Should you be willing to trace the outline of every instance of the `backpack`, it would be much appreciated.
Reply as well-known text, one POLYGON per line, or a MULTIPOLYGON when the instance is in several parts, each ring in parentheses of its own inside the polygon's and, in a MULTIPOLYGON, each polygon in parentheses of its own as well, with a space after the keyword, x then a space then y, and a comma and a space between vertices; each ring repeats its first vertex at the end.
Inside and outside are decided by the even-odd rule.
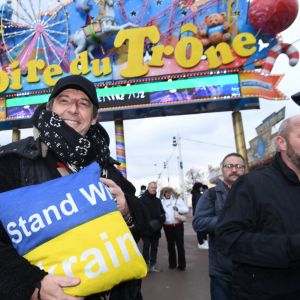
POLYGON ((214 208, 215 214, 216 212, 216 208, 215 206, 217 198, 216 191, 215 187, 213 187, 209 189, 208 192, 209 195, 211 199, 212 204, 214 208))
MULTIPOLYGON (((215 211, 215 203, 217 198, 216 191, 215 187, 213 187, 208 189, 208 194, 211 199, 212 204, 214 208, 215 211)), ((208 232, 206 231, 197 231, 197 233, 202 234, 206 236, 207 233, 208 235, 208 232)), ((214 233, 209 233, 212 234, 214 233)))
POLYGON ((213 203, 214 201, 215 203, 217 196, 216 195, 216 191, 215 187, 211 187, 213 188, 209 188, 208 191, 210 197, 213 203))

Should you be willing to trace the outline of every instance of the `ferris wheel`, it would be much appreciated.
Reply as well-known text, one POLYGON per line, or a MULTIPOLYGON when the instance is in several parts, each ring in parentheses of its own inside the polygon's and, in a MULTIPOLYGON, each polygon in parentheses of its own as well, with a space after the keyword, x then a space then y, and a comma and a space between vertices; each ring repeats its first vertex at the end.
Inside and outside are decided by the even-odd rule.
POLYGON ((62 65, 64 67, 68 67, 67 53, 68 49, 69 33, 68 16, 64 6, 59 0, 44 1, 40 0, 6 0, 5 4, 1 6, 0 14, 1 22, 1 38, 6 50, 6 54, 10 62, 17 60, 20 64, 21 70, 26 70, 26 63, 30 60, 35 60, 42 59, 47 65, 54 64, 62 65))

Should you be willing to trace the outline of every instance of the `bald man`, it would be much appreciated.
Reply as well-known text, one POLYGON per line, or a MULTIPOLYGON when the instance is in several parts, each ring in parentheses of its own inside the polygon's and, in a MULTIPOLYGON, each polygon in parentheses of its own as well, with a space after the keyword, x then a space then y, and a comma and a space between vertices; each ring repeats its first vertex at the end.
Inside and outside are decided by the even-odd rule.
POLYGON ((217 248, 225 255, 230 257, 233 261, 233 299, 246 300, 291 300, 300 299, 300 115, 296 115, 283 121, 275 138, 277 152, 271 164, 263 169, 251 172, 239 178, 229 193, 225 207, 217 225, 216 234, 217 248))

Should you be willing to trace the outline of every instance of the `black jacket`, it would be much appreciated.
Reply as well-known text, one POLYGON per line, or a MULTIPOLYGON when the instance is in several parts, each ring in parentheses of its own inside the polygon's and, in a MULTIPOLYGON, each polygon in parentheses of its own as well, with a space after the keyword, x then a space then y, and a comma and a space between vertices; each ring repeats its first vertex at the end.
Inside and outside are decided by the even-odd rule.
MULTIPOLYGON (((41 155, 41 144, 30 137, 25 139, 0 148, 0 192, 6 191, 20 187, 44 182, 61 176, 56 167, 57 159, 51 151, 48 151, 45 159, 41 155)), ((43 278, 47 273, 30 264, 22 257, 17 254, 10 241, 2 225, 0 227, 0 300, 25 300, 29 299, 34 289, 35 284, 43 278)), ((114 161, 111 159, 111 163, 108 167, 107 172, 107 177, 113 180, 120 186, 124 193, 131 213, 133 217, 135 226, 132 229, 133 235, 137 241, 145 230, 147 225, 145 212, 138 198, 134 196, 135 190, 134 186, 113 166, 114 161)))
POLYGON ((223 253, 231 257, 233 261, 233 284, 235 293, 242 299, 275 299, 282 299, 286 300, 300 299, 300 182, 296 174, 283 163, 279 153, 273 159, 272 165, 261 170, 255 171, 240 177, 230 191, 222 214, 217 225, 216 234, 217 247, 223 253))
MULTIPOLYGON (((162 225, 165 221, 165 212, 164 210, 160 199, 155 196, 157 195, 151 195, 147 189, 141 197, 140 200, 143 204, 147 212, 147 216, 148 222, 155 219, 159 221, 162 227, 162 225)), ((159 238, 161 235, 161 230, 154 232, 151 230, 150 226, 148 226, 145 232, 145 236, 155 237, 159 238)))
POLYGON ((202 194, 201 192, 196 190, 192 190, 191 192, 192 198, 192 211, 194 217, 194 215, 196 210, 196 206, 202 194))
POLYGON ((229 189, 227 188, 222 180, 218 179, 215 188, 215 195, 208 190, 205 191, 199 200, 197 204, 195 213, 192 225, 195 231, 198 232, 204 233, 209 235, 209 275, 213 276, 217 276, 227 281, 231 281, 232 265, 231 260, 226 257, 216 249, 216 245, 215 230, 217 222, 225 204, 227 197, 229 189))

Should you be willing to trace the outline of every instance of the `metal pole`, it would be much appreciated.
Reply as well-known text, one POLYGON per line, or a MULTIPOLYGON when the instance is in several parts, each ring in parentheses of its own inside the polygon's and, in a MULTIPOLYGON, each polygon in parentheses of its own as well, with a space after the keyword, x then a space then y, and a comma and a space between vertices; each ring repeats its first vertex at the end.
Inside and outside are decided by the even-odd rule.
POLYGON ((234 132, 236 145, 236 149, 237 153, 241 154, 244 158, 245 159, 246 169, 248 169, 248 159, 246 146, 244 132, 242 118, 241 114, 239 111, 235 111, 232 113, 232 117, 234 132))
POLYGON ((124 130, 123 119, 117 119, 114 121, 115 125, 116 147, 116 155, 117 161, 121 164, 117 167, 126 179, 127 176, 126 167, 126 156, 125 145, 124 130))
POLYGON ((12 142, 15 142, 20 140, 20 130, 16 128, 14 128, 12 132, 12 142))
POLYGON ((178 156, 178 169, 180 185, 181 194, 182 198, 187 205, 187 202, 185 190, 184 178, 183 169, 182 155, 181 148, 181 139, 178 133, 177 138, 178 156))
POLYGON ((169 170, 169 162, 166 163, 167 173, 167 178, 168 186, 170 186, 170 177, 169 173, 170 175, 169 170))

